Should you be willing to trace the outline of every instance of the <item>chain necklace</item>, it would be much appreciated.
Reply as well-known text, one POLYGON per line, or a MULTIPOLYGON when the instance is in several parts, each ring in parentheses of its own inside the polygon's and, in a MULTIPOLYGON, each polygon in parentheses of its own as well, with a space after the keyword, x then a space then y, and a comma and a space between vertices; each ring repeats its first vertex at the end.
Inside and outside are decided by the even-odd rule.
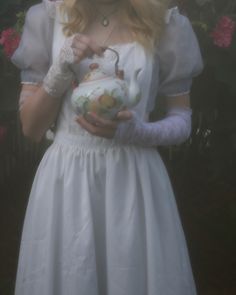
POLYGON ((108 33, 103 41, 101 45, 105 48, 107 44, 107 43, 110 39, 110 38, 112 35, 117 26, 116 23, 110 28, 110 29, 108 33))
POLYGON ((116 8, 107 14, 105 14, 99 11, 97 12, 101 15, 101 19, 100 21, 101 25, 105 27, 109 26, 110 22, 109 17, 114 14, 118 11, 118 8, 116 8))

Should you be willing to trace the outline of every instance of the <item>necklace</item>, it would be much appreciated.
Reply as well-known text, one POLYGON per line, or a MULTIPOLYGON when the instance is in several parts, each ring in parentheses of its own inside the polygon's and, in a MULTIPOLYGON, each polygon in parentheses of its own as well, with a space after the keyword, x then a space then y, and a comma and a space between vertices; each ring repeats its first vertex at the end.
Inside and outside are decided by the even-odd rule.
POLYGON ((116 27, 116 24, 114 24, 109 31, 106 37, 103 41, 102 43, 102 47, 106 48, 106 45, 114 31, 116 27))
POLYGON ((118 11, 118 8, 116 8, 107 14, 105 14, 99 11, 97 12, 101 15, 101 19, 100 21, 101 25, 103 25, 105 27, 109 26, 110 22, 109 17, 114 14, 118 11))

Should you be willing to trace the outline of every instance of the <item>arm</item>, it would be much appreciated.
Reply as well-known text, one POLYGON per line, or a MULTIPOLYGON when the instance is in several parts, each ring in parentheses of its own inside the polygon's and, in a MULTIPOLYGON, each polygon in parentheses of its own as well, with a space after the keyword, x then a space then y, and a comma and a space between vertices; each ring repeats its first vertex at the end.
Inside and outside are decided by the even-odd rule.
POLYGON ((35 141, 40 141, 47 130, 55 120, 61 104, 61 99, 64 93, 69 86, 73 79, 73 74, 69 66, 74 63, 79 63, 82 59, 95 53, 101 55, 103 50, 89 38, 83 35, 76 35, 67 39, 60 52, 59 56, 50 68, 41 86, 29 85, 23 85, 21 93, 21 101, 20 116, 24 134, 28 137, 35 141))
POLYGON ((42 86, 32 85, 23 84, 20 96, 21 105, 20 110, 20 117, 22 125, 23 133, 26 137, 28 137, 34 141, 38 142, 41 140, 45 133, 53 123, 55 120, 60 107, 60 100, 50 96, 44 89, 42 86))
POLYGON ((170 145, 179 144, 183 142, 190 136, 191 130, 191 110, 189 104, 189 99, 188 95, 183 95, 167 98, 168 110, 165 118, 155 122, 143 122, 135 115, 127 122, 119 125, 115 136, 116 140, 121 142, 140 145, 145 146, 163 146, 170 145))
POLYGON ((164 119, 154 122, 142 122, 133 112, 126 110, 119 113, 116 121, 107 120, 100 118, 94 114, 89 114, 92 120, 87 120, 81 116, 77 119, 78 123, 89 132, 94 135, 109 138, 113 138, 118 142, 147 146, 178 144, 184 141, 189 137, 191 130, 191 112, 189 100, 189 95, 180 95, 167 98, 168 111, 166 116, 164 119))

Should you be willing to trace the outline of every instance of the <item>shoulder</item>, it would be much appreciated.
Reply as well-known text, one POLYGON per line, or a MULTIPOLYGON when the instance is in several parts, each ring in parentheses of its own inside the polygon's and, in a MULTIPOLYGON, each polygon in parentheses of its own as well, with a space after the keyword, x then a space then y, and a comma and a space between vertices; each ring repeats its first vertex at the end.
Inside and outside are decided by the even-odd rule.
POLYGON ((43 0, 41 3, 31 6, 28 10, 26 14, 24 28, 25 34, 36 34, 45 35, 46 39, 49 33, 50 35, 53 28, 54 20, 56 16, 58 7, 61 5, 62 1, 55 1, 43 0))
POLYGON ((51 51, 53 39, 53 34, 54 22, 53 15, 56 11, 56 8, 59 2, 60 1, 53 1, 45 0, 38 4, 34 5, 30 7, 26 14, 25 22, 23 28, 23 32, 21 36, 21 40, 19 45, 12 57, 12 62, 17 66, 22 69, 30 68, 34 67, 38 67, 39 64, 44 66, 44 65, 49 63, 51 56, 51 51))
POLYGON ((169 9, 168 9, 165 15, 165 20, 166 28, 170 27, 174 25, 181 26, 186 26, 186 24, 190 25, 189 19, 185 16, 181 14, 180 13, 178 7, 176 6, 177 7, 173 7, 169 9))
POLYGON ((187 17, 181 14, 180 13, 177 7, 173 7, 175 8, 168 9, 165 16, 165 25, 158 45, 158 49, 165 48, 165 50, 172 49, 170 48, 176 47, 180 49, 178 50, 187 49, 189 45, 190 46, 198 48, 198 42, 190 21, 187 17))
POLYGON ((56 15, 57 8, 61 5, 62 1, 57 1, 43 0, 41 3, 31 6, 27 12, 26 17, 26 21, 27 19, 29 20, 33 19, 37 18, 39 20, 45 20, 49 19, 47 18, 54 19, 56 15))
POLYGON ((190 88, 192 78, 199 74, 203 68, 203 63, 197 38, 193 30, 191 23, 187 17, 179 13, 178 8, 173 8, 167 11, 165 22, 166 22, 160 41, 157 48, 157 59, 159 63, 161 79, 162 83, 161 88, 162 93, 168 96, 174 95, 177 93, 181 93, 188 92, 190 88))
POLYGON ((190 40, 196 40, 196 37, 191 24, 190 20, 184 15, 180 14, 180 13, 177 7, 173 7, 173 8, 167 10, 165 17, 165 26, 163 30, 163 33, 161 37, 160 43, 166 43, 185 42, 183 43, 188 42, 188 38, 190 40))

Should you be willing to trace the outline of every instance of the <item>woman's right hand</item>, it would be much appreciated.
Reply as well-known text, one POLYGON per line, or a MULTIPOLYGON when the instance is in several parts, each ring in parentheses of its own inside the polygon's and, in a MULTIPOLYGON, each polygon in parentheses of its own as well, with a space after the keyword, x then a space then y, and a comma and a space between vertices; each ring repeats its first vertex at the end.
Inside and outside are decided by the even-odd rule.
POLYGON ((60 98, 72 82, 74 78, 74 74, 70 66, 74 64, 79 62, 86 57, 91 57, 93 54, 102 55, 104 49, 98 45, 87 36, 80 34, 76 34, 66 39, 61 49, 60 48, 59 56, 56 58, 43 81, 43 88, 49 95, 53 97, 60 98))
POLYGON ((129 110, 125 109, 120 111, 119 112, 114 120, 110 120, 112 119, 105 119, 101 117, 100 117, 94 113, 88 113, 87 115, 83 116, 82 115, 77 117, 76 119, 77 123, 87 131, 93 135, 106 138, 114 138, 118 129, 120 124, 132 120, 133 116, 133 112, 129 110))
POLYGON ((60 51, 59 58, 60 66, 61 68, 64 72, 68 71, 70 65, 77 63, 80 63, 84 58, 91 57, 95 54, 99 56, 103 55, 104 49, 95 42, 89 37, 85 35, 81 34, 76 34, 66 39, 60 51))

